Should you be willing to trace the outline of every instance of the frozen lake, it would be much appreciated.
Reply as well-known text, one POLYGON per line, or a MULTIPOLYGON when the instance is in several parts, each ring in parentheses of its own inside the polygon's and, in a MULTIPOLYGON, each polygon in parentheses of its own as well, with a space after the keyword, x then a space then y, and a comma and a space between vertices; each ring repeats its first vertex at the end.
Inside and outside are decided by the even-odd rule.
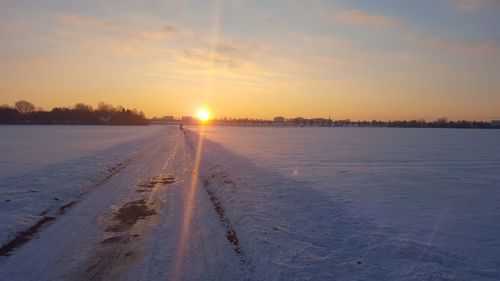
POLYGON ((208 127, 205 134, 209 139, 222 144, 228 149, 253 161, 257 165, 278 171, 284 176, 304 181, 326 195, 339 198, 350 204, 353 214, 371 218, 381 232, 402 239, 406 239, 433 246, 478 260, 496 263, 500 266, 500 213, 498 209, 500 200, 500 130, 403 129, 375 128, 253 128, 231 127, 208 127))

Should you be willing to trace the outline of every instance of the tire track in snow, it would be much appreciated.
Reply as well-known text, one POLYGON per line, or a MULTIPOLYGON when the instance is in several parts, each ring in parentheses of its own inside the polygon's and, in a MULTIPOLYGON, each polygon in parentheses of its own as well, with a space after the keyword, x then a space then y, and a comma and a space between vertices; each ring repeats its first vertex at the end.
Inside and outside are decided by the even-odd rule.
MULTIPOLYGON (((20 232, 11 240, 0 247, 0 256, 8 256, 16 249, 28 242, 33 238, 48 224, 55 221, 62 216, 71 208, 82 199, 83 196, 87 194, 87 192, 85 192, 79 195, 78 195, 76 199, 58 208, 57 211, 50 210, 50 209, 43 212, 39 215, 43 217, 34 224, 25 230, 20 232)), ((127 159, 126 161, 120 164, 115 168, 103 179, 98 182, 91 185, 90 188, 95 188, 105 183, 129 164, 133 159, 127 159)))
MULTIPOLYGON (((112 236, 104 239, 96 250, 95 256, 91 259, 92 263, 85 268, 85 276, 80 280, 86 280, 93 281, 115 279, 109 276, 120 275, 120 271, 125 265, 136 262, 141 256, 137 248, 140 245, 141 239, 150 229, 154 225, 148 220, 158 213, 162 203, 154 198, 158 191, 174 181, 155 181, 156 176, 147 180, 143 179, 136 183, 134 192, 136 193, 135 200, 126 202, 113 214, 115 223, 106 229, 104 233, 112 233, 112 236), (141 187, 141 183, 151 185, 149 190, 136 189, 141 187), (136 224, 140 224, 140 229, 136 229, 136 224)), ((168 169, 170 165, 176 156, 178 148, 179 137, 177 137, 173 150, 167 158, 162 170, 168 169)), ((154 153, 148 161, 145 161, 137 171, 145 170, 147 165, 154 161, 154 157, 161 157, 161 151, 167 147, 166 142, 154 153)))
MULTIPOLYGON (((239 259, 242 265, 249 265, 248 259, 244 251, 239 242, 238 236, 230 220, 226 215, 225 209, 220 199, 218 198, 209 178, 203 179, 203 185, 206 192, 211 202, 211 204, 219 220, 220 225, 222 226, 225 232, 225 237, 228 242, 232 247, 235 253, 239 259)), ((194 150, 194 146, 190 142, 188 138, 188 134, 184 131, 184 136, 186 137, 186 141, 189 145, 193 153, 197 153, 194 150)), ((223 180, 232 182, 228 176, 223 180)), ((212 175, 213 178, 217 175, 212 175)))
POLYGON ((206 191, 211 201, 213 207, 218 216, 220 224, 222 225, 225 231, 227 241, 232 245, 233 249, 240 259, 242 264, 247 264, 247 259, 246 255, 240 245, 238 236, 229 219, 225 214, 226 212, 223 206, 221 200, 217 196, 210 183, 209 179, 205 179, 204 182, 205 191, 206 191))

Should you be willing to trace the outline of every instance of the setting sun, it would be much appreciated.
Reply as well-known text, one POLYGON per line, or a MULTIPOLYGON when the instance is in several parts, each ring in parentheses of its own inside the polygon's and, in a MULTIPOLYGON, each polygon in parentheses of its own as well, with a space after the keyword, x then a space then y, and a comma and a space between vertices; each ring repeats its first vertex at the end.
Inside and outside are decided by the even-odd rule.
POLYGON ((204 108, 200 109, 199 109, 197 113, 197 118, 201 121, 209 121, 211 117, 211 115, 208 109, 204 108))

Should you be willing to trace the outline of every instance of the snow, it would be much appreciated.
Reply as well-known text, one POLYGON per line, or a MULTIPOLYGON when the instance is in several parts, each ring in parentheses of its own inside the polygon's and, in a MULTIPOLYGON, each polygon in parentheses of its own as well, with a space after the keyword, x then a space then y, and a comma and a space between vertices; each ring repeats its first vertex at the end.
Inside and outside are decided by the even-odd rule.
POLYGON ((205 191, 197 186, 197 177, 193 177, 194 152, 182 133, 177 127, 165 127, 150 145, 141 151, 119 172, 87 194, 65 214, 45 227, 38 235, 16 250, 9 257, 0 257, 0 276, 8 281, 79 280, 244 280, 247 273, 225 238, 223 229, 219 223, 205 191), (141 219, 124 229, 116 229, 118 210, 139 201, 153 211, 148 211, 151 216, 141 219), (172 175, 176 180, 154 185, 148 192, 143 192, 145 180, 168 178, 160 175, 172 175), (192 215, 188 223, 188 231, 184 233, 180 231, 185 220, 186 206, 191 206, 186 199, 190 198, 189 194, 193 195, 192 215), (185 247, 180 247, 182 238, 186 239, 185 247), (177 260, 181 266, 176 270, 177 260), (180 278, 171 278, 177 274, 180 278))
MULTIPOLYGON (((82 138, 68 136, 46 141, 48 157, 34 158, 37 168, 18 171, 0 179, 0 213, 4 237, 37 221, 45 210, 56 218, 8 256, 0 257, 0 279, 13 281, 52 280, 368 280, 500 280, 498 212, 496 208, 499 197, 500 137, 498 131, 458 130, 331 128, 245 128, 206 127, 202 153, 197 154, 199 128, 193 127, 182 131, 173 125, 131 128, 111 127, 105 132, 81 133, 91 142, 99 142, 101 146, 85 145, 85 141, 72 148, 71 143, 82 138), (120 218, 136 208, 140 208, 138 215, 120 226, 120 218), (61 215, 54 215, 62 204, 77 201, 61 215)), ((70 127, 71 135, 78 134, 80 127, 70 127)), ((23 140, 25 147, 33 145, 23 140)))
MULTIPOLYGON (((280 265, 287 274, 298 269, 309 278, 317 279, 322 273, 329 278, 370 279, 371 273, 381 280, 433 280, 442 278, 456 280, 461 278, 479 280, 500 279, 500 234, 498 204, 500 198, 500 132, 483 130, 390 129, 352 128, 247 128, 209 127, 205 133, 208 138, 224 146, 209 142, 206 147, 215 146, 211 159, 225 158, 218 162, 219 168, 204 173, 217 179, 215 183, 225 203, 235 209, 227 212, 232 215, 243 233, 252 233, 248 240, 257 239, 257 233, 266 233, 258 244, 247 247, 253 249, 267 249, 266 253, 255 253, 256 256, 267 256, 280 265), (242 180, 228 193, 221 175, 242 180), (362 265, 356 269, 342 266, 351 265, 348 257, 362 259, 362 265), (286 238, 271 230, 271 225, 289 232, 286 238), (284 255, 290 267, 284 266, 279 256, 285 251, 293 251, 284 255), (428 275, 415 278, 416 271, 428 275), (358 272, 361 266, 366 272, 358 272)), ((286 275, 290 279, 302 280, 305 276, 286 275)), ((211 155, 208 147, 204 154, 211 155)))
POLYGON ((83 157, 99 151, 104 151, 112 148, 118 145, 133 142, 154 134, 161 128, 153 126, 142 127, 132 126, 68 126, 56 125, 46 126, 42 125, 30 126, 2 125, 0 129, 0 179, 22 174, 58 163, 83 157))
POLYGON ((54 216, 59 208, 74 201, 92 187, 123 167, 138 151, 157 139, 157 135, 165 129, 161 127, 114 127, 92 126, 0 126, 0 222, 0 245, 9 241, 19 232, 25 230, 38 221, 45 215, 54 216))

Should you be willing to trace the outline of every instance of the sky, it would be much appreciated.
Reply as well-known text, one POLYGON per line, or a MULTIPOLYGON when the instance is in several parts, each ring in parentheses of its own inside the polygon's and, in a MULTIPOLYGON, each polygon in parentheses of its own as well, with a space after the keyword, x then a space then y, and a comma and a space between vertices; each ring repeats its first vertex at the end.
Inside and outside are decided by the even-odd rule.
POLYGON ((25 98, 44 110, 57 106, 70 106, 79 102, 95 105, 100 101, 142 110, 150 117, 194 115, 201 106, 207 106, 215 117, 237 117, 270 118, 275 116, 298 117, 331 117, 335 119, 368 120, 425 119, 430 121, 438 118, 487 120, 500 118, 500 0, 311 0, 307 1, 291 0, 124 0, 120 1, 102 0, 0 0, 0 104, 11 104, 25 98))

